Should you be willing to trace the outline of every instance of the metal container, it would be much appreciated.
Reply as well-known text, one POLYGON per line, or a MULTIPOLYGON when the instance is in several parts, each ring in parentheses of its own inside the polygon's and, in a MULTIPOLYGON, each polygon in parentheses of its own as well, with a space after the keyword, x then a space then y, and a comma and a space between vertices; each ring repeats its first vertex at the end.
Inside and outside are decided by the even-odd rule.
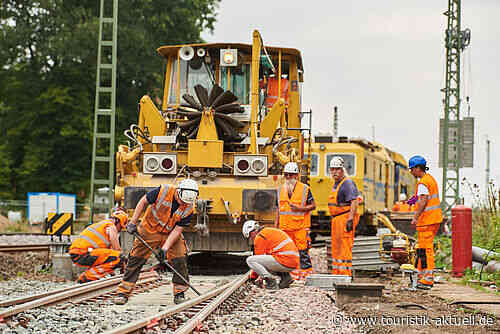
POLYGON ((462 205, 452 208, 452 270, 453 276, 458 277, 463 276, 464 270, 472 267, 472 209, 462 205))

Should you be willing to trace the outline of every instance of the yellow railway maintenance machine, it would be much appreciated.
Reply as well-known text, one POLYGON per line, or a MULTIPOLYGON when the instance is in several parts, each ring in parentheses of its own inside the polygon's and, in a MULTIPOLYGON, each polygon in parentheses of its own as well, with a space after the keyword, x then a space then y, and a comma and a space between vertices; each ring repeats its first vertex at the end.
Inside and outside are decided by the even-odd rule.
POLYGON ((156 102, 147 94, 140 99, 138 124, 130 127, 124 134, 132 141, 127 145, 120 145, 116 154, 116 175, 115 202, 129 210, 133 209, 140 198, 149 190, 162 184, 177 184, 186 177, 198 181, 200 188, 199 198, 196 204, 195 222, 186 231, 185 236, 192 251, 210 251, 223 252, 246 251, 250 248, 240 232, 245 219, 255 219, 266 225, 272 225, 275 216, 277 189, 283 181, 280 175, 285 163, 296 160, 302 168, 307 168, 307 163, 302 161, 303 139, 300 127, 301 89, 303 74, 301 54, 297 49, 265 46, 258 31, 253 31, 253 44, 220 43, 162 46, 156 50, 165 61, 163 97, 156 102))
POLYGON ((330 224, 331 220, 328 208, 328 200, 333 184, 333 180, 329 175, 329 163, 333 156, 340 156, 344 159, 348 176, 356 183, 358 189, 361 193, 364 202, 357 209, 361 216, 360 223, 357 230, 357 234, 368 235, 375 235, 379 220, 384 226, 386 221, 377 212, 391 210, 393 205, 398 200, 400 192, 411 196, 415 190, 416 181, 409 171, 407 162, 402 155, 390 150, 381 144, 358 138, 341 137, 337 139, 330 136, 316 136, 310 148, 306 143, 305 151, 311 155, 310 185, 316 203, 316 207, 311 216, 311 232, 313 240, 317 234, 330 235, 330 224))

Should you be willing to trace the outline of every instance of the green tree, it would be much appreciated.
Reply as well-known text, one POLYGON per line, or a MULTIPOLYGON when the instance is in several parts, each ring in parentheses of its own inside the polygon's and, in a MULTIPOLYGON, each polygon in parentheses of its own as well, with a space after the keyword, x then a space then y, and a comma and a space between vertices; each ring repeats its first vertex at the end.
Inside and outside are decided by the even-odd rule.
MULTIPOLYGON (((41 0, 37 1, 15 0, 1 0, 0 8, 0 131, 5 135, 0 145, 0 198, 25 198, 28 191, 55 191, 77 193, 87 193, 89 186, 91 160, 92 130, 96 67, 99 6, 100 0, 41 0)), ((193 0, 171 1, 131 0, 119 2, 118 21, 117 104, 117 135, 137 120, 137 104, 141 96, 162 85, 162 60, 156 53, 156 48, 162 45, 201 42, 200 34, 204 29, 212 30, 219 0, 193 0)), ((112 0, 106 0, 106 6, 111 4, 112 0)))

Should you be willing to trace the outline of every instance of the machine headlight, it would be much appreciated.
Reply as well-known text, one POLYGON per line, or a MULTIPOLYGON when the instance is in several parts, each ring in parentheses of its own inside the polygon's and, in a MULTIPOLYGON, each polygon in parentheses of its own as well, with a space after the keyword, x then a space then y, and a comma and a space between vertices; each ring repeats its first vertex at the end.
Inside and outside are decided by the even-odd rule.
POLYGON ((157 170, 159 166, 159 162, 157 158, 158 157, 150 156, 152 157, 148 157, 145 164, 146 166, 147 171, 155 171, 157 170))
POLYGON ((173 159, 169 157, 166 157, 162 159, 161 163, 162 169, 168 172, 169 171, 173 168, 174 164, 173 159))
POLYGON ((251 166, 253 171, 256 173, 260 174, 264 169, 266 167, 263 160, 261 159, 256 159, 252 162, 251 166))

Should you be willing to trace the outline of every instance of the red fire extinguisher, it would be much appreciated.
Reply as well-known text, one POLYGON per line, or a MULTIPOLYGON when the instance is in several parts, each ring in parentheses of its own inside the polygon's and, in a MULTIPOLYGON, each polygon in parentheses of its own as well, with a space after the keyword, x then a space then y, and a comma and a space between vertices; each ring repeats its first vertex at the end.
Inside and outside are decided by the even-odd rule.
POLYGON ((452 217, 452 270, 453 276, 458 277, 463 276, 465 269, 472 267, 472 209, 463 205, 459 205, 451 209, 452 217))

